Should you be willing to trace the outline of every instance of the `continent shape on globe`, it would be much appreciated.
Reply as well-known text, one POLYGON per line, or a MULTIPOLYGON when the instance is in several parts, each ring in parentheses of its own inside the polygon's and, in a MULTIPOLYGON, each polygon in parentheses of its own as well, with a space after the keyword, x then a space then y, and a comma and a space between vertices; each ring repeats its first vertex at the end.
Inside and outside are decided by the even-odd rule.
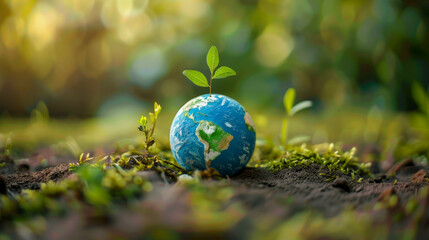
POLYGON ((170 143, 172 152, 178 163, 188 171, 196 169, 203 170, 208 166, 214 168, 221 174, 231 176, 235 174, 243 168, 249 162, 254 150, 256 136, 253 121, 249 113, 236 101, 228 97, 217 94, 207 94, 195 98, 186 103, 178 112, 173 121, 170 132, 170 143))

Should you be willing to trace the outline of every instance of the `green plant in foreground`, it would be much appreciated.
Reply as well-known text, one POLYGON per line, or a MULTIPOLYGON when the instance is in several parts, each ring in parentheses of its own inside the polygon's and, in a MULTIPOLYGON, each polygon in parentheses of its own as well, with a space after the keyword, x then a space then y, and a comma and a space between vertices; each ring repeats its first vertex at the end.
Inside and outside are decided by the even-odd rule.
MULTIPOLYGON (((8 165, 12 165, 13 167, 13 160, 10 155, 11 154, 12 140, 12 134, 9 134, 4 143, 3 150, 3 156, 0 155, 0 168, 3 168, 7 166, 8 165)), ((1 145, 0 147, 1 150, 1 145)), ((1 138, 1 134, 0 136, 1 138)), ((0 143, 1 144, 1 141, 0 143)))
POLYGON ((97 157, 92 157, 91 158, 90 153, 84 154, 86 153, 81 153, 78 159, 78 162, 76 163, 69 163, 69 171, 74 172, 81 166, 86 165, 84 164, 89 163, 95 166, 105 166, 104 162, 110 158, 110 155, 106 155, 97 157))
POLYGON ((10 160, 10 156, 12 143, 12 134, 9 134, 5 141, 3 149, 4 151, 3 156, 5 160, 5 161, 10 160))
POLYGON ((142 171, 147 170, 154 170, 160 173, 166 181, 168 181, 167 177, 171 180, 175 180, 179 174, 187 171, 173 162, 163 158, 156 153, 150 153, 149 148, 155 144, 154 131, 156 126, 157 118, 161 110, 161 106, 155 102, 154 105, 154 112, 149 112, 149 120, 153 126, 148 127, 148 121, 147 117, 142 115, 138 122, 141 125, 137 128, 145 134, 145 152, 136 150, 133 148, 123 153, 117 152, 110 153, 106 155, 91 157, 89 153, 87 154, 82 153, 79 158, 77 163, 70 163, 69 168, 70 172, 76 172, 82 167, 87 165, 100 167, 107 170, 110 167, 114 167, 120 171, 125 171, 122 169, 142 171))
POLYGON ((79 209, 95 208, 104 212, 108 212, 112 208, 112 204, 137 199, 142 195, 152 190, 152 184, 141 176, 137 174, 137 169, 126 171, 119 168, 112 168, 104 170, 102 166, 84 164, 79 167, 71 178, 64 179, 59 182, 53 182, 41 183, 41 190, 25 190, 19 195, 14 198, 10 198, 0 194, 0 223, 5 220, 7 221, 11 219, 22 220, 37 215, 49 213, 52 215, 58 215, 79 209))
POLYGON ((307 167, 313 164, 319 165, 321 169, 325 169, 329 171, 329 174, 319 173, 327 178, 327 180, 331 180, 336 179, 335 172, 341 172, 352 177, 352 179, 359 182, 363 180, 358 176, 367 176, 372 177, 372 176, 369 170, 371 163, 361 163, 355 155, 356 151, 354 147, 351 150, 344 152, 337 146, 331 143, 332 144, 327 144, 317 145, 312 148, 308 147, 304 144, 300 146, 288 146, 286 153, 278 159, 263 164, 260 166, 275 170, 280 170, 293 167, 307 167), (320 151, 322 149, 327 149, 324 152, 320 151))
POLYGON ((224 66, 219 67, 216 71, 216 69, 219 63, 219 57, 217 48, 214 46, 212 46, 209 51, 207 55, 207 64, 210 70, 210 81, 208 81, 204 74, 198 71, 194 70, 183 70, 183 74, 196 85, 202 87, 209 87, 209 92, 211 97, 212 89, 212 79, 220 79, 236 75, 236 72, 232 69, 228 67, 224 66))
POLYGON ((143 115, 141 117, 139 121, 140 125, 138 129, 145 134, 145 141, 146 149, 149 153, 149 147, 151 147, 155 142, 155 140, 153 136, 157 118, 161 110, 161 106, 156 102, 154 104, 154 113, 150 112, 149 114, 149 118, 152 125, 152 127, 148 129, 147 123, 147 119, 148 118, 143 115))
POLYGON ((312 102, 308 100, 304 101, 301 102, 295 105, 294 104, 296 92, 294 88, 289 88, 286 92, 284 96, 284 106, 287 114, 282 123, 282 145, 286 145, 287 141, 288 129, 289 122, 291 117, 293 116, 297 113, 303 110, 312 106, 312 102))

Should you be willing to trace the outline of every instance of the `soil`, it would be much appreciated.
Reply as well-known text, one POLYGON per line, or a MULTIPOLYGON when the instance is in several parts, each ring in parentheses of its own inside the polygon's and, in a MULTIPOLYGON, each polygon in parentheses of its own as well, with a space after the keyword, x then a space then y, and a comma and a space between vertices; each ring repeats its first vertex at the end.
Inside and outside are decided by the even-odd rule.
MULTIPOLYGON (((89 208, 83 211, 72 211, 62 217, 48 217, 45 223, 50 226, 38 237, 49 239, 115 239, 115 236, 123 238, 132 238, 155 230, 160 226, 169 226, 171 230, 183 238, 198 239, 247 239, 251 237, 251 231, 242 231, 246 229, 253 229, 260 221, 267 220, 272 224, 283 221, 303 210, 313 210, 327 217, 335 216, 345 209, 354 209, 358 211, 368 210, 379 201, 383 201, 393 194, 397 195, 400 202, 405 202, 417 193, 420 188, 428 185, 428 168, 416 165, 411 161, 397 164, 384 173, 379 173, 373 178, 366 178, 360 183, 350 177, 339 172, 334 173, 338 177, 333 181, 328 181, 319 173, 328 173, 315 164, 305 168, 299 167, 286 169, 276 172, 260 168, 246 168, 236 176, 222 180, 208 179, 203 180, 204 185, 226 188, 233 188, 233 195, 222 209, 235 209, 236 203, 245 208, 245 213, 237 210, 235 214, 244 214, 237 223, 222 222, 213 230, 213 224, 208 232, 204 232, 204 223, 200 223, 189 217, 191 211, 189 207, 191 195, 187 189, 175 183, 171 184, 154 171, 146 171, 137 173, 153 183, 153 190, 145 195, 140 200, 132 202, 125 206, 120 205, 103 214, 89 208), (189 226, 201 226, 194 229, 189 226)), ((0 176, 0 194, 15 195, 26 189, 39 189, 42 182, 58 181, 69 176, 68 164, 60 164, 38 171, 33 167, 29 169, 20 167, 9 166, 10 171, 0 176)), ((419 224, 416 239, 424 239, 429 233, 429 214, 419 224)), ((19 232, 14 232, 12 227, 7 224, 2 228, 12 236, 20 238, 19 232)), ((425 205, 429 206, 429 197, 425 205)))
POLYGON ((19 165, 18 169, 14 171, 18 173, 0 175, 0 190, 3 181, 6 185, 8 194, 18 194, 24 189, 31 189, 36 190, 40 189, 41 184, 50 181, 58 181, 66 177, 70 174, 69 169, 67 164, 60 164, 53 167, 49 167, 43 170, 33 172, 26 168, 25 167, 26 171, 22 171, 19 165))
MULTIPOLYGON (((257 168, 245 168, 242 172, 228 180, 228 185, 234 188, 236 193, 232 201, 237 201, 242 203, 254 212, 265 211, 265 206, 275 204, 276 199, 283 198, 292 198, 298 206, 317 210, 329 216, 334 216, 348 206, 358 210, 375 203, 390 191, 396 193, 401 201, 405 201, 416 194, 422 186, 428 185, 428 168, 416 165, 408 159, 395 165, 385 173, 379 173, 374 179, 366 178, 360 183, 348 176, 339 172, 335 173, 337 180, 329 181, 319 173, 327 173, 327 171, 320 168, 320 166, 314 165, 304 168, 297 167, 276 172, 267 169, 257 168), (396 177, 388 177, 394 175, 396 177)), ((39 189, 41 183, 61 180, 69 175, 68 164, 61 164, 39 171, 31 171, 21 166, 8 168, 17 173, 12 173, 0 175, 0 193, 5 193, 5 187, 8 194, 19 194, 22 189, 39 189)), ((162 178, 146 173, 151 182, 163 182, 162 178)), ((216 184, 214 180, 206 180, 206 184, 216 184)))
MULTIPOLYGON (((293 198, 295 202, 304 207, 311 208, 322 212, 328 216, 333 216, 337 214, 347 207, 352 207, 353 209, 362 210, 366 207, 380 200, 385 192, 391 189, 398 195, 400 201, 405 201, 416 194, 421 187, 427 185, 427 182, 414 182, 397 180, 405 178, 410 179, 417 173, 409 171, 406 176, 402 174, 400 178, 390 179, 384 178, 378 182, 368 178, 359 184, 349 176, 337 172, 338 178, 332 182, 328 182, 325 177, 318 174, 321 172, 319 166, 313 165, 307 168, 297 168, 285 169, 275 173, 269 170, 263 169, 253 169, 247 168, 238 175, 233 178, 231 184, 240 190, 243 194, 237 198, 249 204, 251 209, 260 208, 259 202, 268 202, 273 199, 283 196, 288 196, 293 198), (253 204, 255 197, 251 195, 259 195, 263 198, 253 204)), ((261 211, 265 211, 262 207, 261 211)))

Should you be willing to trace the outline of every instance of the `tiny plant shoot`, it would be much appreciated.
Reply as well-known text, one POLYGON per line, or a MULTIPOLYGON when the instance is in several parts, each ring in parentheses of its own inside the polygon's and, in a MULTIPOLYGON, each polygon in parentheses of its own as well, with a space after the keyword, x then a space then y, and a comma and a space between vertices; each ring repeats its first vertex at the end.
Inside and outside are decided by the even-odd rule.
POLYGON ((152 125, 150 129, 147 125, 147 119, 143 114, 141 117, 139 121, 140 125, 138 128, 141 132, 143 132, 145 136, 145 140, 146 150, 149 152, 148 150, 155 142, 153 135, 156 124, 156 121, 159 114, 161 110, 161 106, 156 102, 154 104, 154 113, 150 112, 149 114, 149 118, 152 125))
POLYGON ((312 102, 308 100, 304 101, 301 102, 295 105, 294 104, 294 103, 296 92, 294 88, 289 88, 286 92, 284 96, 284 105, 286 112, 286 116, 283 120, 282 127, 282 145, 286 145, 288 130, 288 121, 289 123, 291 117, 302 110, 308 108, 312 106, 312 102))
POLYGON ((196 85, 202 87, 209 87, 209 92, 211 97, 212 89, 212 79, 220 79, 236 75, 236 72, 232 69, 228 67, 224 66, 219 67, 216 71, 216 69, 219 64, 219 57, 217 48, 214 46, 212 46, 209 51, 207 55, 207 64, 210 70, 210 81, 208 81, 204 74, 198 71, 194 70, 184 70, 183 73, 186 77, 196 85))

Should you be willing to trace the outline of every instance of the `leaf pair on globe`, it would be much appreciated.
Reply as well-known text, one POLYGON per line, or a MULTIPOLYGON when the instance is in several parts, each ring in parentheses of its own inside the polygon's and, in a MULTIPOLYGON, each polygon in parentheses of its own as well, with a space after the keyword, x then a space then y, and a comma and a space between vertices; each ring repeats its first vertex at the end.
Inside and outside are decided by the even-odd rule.
POLYGON ((209 91, 211 96, 212 88, 212 79, 220 79, 236 75, 236 72, 232 69, 223 65, 216 70, 219 64, 219 58, 218 49, 214 46, 212 46, 209 51, 207 55, 207 64, 210 70, 210 81, 208 81, 204 74, 199 71, 193 70, 187 70, 183 71, 183 74, 196 85, 202 87, 209 87, 209 91))

